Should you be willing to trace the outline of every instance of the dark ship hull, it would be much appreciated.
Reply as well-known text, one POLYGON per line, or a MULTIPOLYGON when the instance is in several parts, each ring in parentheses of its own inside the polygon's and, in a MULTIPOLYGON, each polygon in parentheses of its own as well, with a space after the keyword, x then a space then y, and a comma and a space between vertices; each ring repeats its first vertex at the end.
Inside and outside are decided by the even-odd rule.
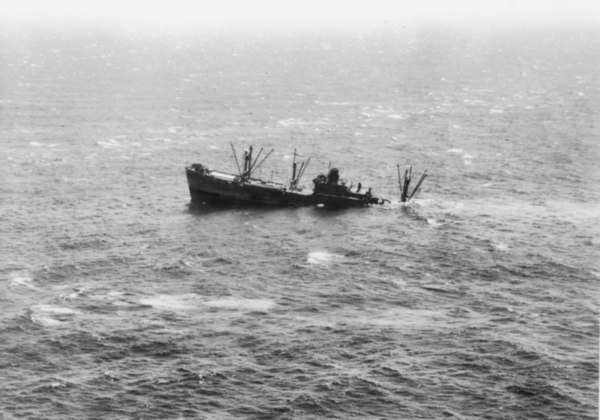
POLYGON ((381 204, 383 200, 366 194, 362 194, 350 192, 348 188, 340 185, 335 188, 324 189, 315 188, 316 191, 311 192, 299 189, 291 189, 283 184, 251 178, 243 179, 237 175, 216 171, 211 171, 200 165, 195 164, 185 168, 186 172, 191 199, 194 203, 212 202, 253 205, 258 206, 285 207, 316 206, 320 205, 330 208, 340 208, 362 206, 373 204, 381 204))
POLYGON ((271 206, 304 206, 313 204, 312 195, 297 191, 287 191, 286 187, 282 184, 252 179, 242 181, 239 176, 217 171, 199 171, 192 166, 186 168, 186 172, 190 194, 193 202, 217 202, 235 204, 245 204, 271 206))
MULTIPOLYGON (((338 168, 331 168, 327 175, 318 175, 313 181, 314 186, 313 191, 308 191, 298 187, 299 182, 310 160, 301 163, 299 167, 296 161, 296 150, 293 158, 291 182, 287 185, 280 183, 253 178, 252 174, 266 160, 273 150, 269 153, 259 162, 263 149, 261 149, 254 160, 252 147, 243 154, 243 170, 238 161, 235 149, 232 144, 233 154, 239 171, 239 175, 212 170, 201 164, 196 163, 186 167, 186 174, 192 202, 198 203, 211 202, 245 205, 278 207, 293 206, 321 206, 329 208, 343 208, 383 204, 390 201, 373 195, 370 188, 361 193, 362 185, 358 183, 356 190, 352 191, 345 183, 340 180, 338 168)), ((411 195, 407 195, 412 170, 406 171, 403 185, 398 168, 399 183, 401 187, 401 201, 405 202, 415 194, 426 175, 425 172, 411 195)))

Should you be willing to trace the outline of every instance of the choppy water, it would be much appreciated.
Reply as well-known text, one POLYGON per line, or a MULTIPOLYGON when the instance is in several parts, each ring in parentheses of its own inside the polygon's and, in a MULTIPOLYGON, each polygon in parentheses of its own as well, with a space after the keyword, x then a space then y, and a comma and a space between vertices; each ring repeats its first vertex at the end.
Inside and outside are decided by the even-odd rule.
POLYGON ((0 242, 0 418, 598 418, 598 283, 600 275, 599 58, 599 31, 585 27, 495 28, 391 27, 350 31, 256 31, 150 32, 119 28, 3 28, 0 52, 1 165, 0 242), (305 181, 335 163, 348 181, 359 182, 396 201, 383 207, 332 212, 314 208, 288 209, 191 208, 183 169, 186 162, 199 161, 217 169, 235 171, 228 142, 277 149, 262 171, 262 177, 286 180, 294 147, 312 159, 305 181), (397 204, 395 163, 431 173, 419 198, 408 207, 397 204))

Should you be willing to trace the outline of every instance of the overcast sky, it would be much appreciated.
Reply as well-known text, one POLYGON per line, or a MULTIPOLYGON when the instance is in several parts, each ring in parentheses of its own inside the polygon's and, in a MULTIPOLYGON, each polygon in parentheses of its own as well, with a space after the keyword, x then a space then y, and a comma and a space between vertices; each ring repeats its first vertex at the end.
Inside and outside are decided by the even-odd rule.
POLYGON ((4 20, 79 21, 85 20, 147 22, 183 24, 203 22, 298 23, 315 23, 330 22, 337 23, 421 20, 426 19, 449 20, 473 20, 478 21, 507 19, 512 20, 542 21, 557 20, 584 20, 600 22, 600 0, 245 0, 94 0, 0 0, 0 15, 4 20))

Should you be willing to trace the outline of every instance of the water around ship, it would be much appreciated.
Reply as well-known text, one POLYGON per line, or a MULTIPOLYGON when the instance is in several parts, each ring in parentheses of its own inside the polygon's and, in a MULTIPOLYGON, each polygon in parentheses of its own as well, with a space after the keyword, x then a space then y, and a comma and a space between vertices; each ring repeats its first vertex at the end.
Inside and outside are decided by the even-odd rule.
POLYGON ((598 418, 598 300, 600 225, 598 30, 590 27, 466 28, 409 26, 348 31, 317 29, 309 33, 260 31, 148 32, 135 29, 5 27, 0 34, 1 179, 0 222, 0 418, 114 418, 598 418), (183 166, 196 161, 235 174, 229 141, 240 147, 254 144, 277 149, 259 176, 266 179, 287 180, 294 147, 313 158, 304 179, 308 183, 332 162, 349 182, 360 183, 395 201, 382 206, 329 212, 318 208, 274 209, 191 207, 183 166), (407 207, 397 202, 396 163, 430 170, 420 196, 407 207))

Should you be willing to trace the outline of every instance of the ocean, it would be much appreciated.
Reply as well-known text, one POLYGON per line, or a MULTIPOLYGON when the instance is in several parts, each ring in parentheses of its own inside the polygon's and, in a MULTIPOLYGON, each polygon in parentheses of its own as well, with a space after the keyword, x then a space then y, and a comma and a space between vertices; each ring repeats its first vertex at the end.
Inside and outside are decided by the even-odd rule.
POLYGON ((0 417, 6 419, 158 418, 163 419, 251 418, 256 419, 440 419, 598 419, 600 231, 600 31, 591 25, 423 25, 383 23, 377 26, 249 27, 208 27, 195 30, 166 27, 3 25, 0 36, 0 417), (276 149, 256 175, 288 183, 294 149, 310 163, 301 185, 335 165, 348 183, 361 183, 392 202, 381 206, 335 211, 314 207, 277 209, 191 205, 184 167, 194 161, 222 171, 237 172, 230 142, 240 151, 245 147, 276 149), (429 171, 419 195, 408 204, 400 204, 395 165, 413 166, 413 176, 429 171))

